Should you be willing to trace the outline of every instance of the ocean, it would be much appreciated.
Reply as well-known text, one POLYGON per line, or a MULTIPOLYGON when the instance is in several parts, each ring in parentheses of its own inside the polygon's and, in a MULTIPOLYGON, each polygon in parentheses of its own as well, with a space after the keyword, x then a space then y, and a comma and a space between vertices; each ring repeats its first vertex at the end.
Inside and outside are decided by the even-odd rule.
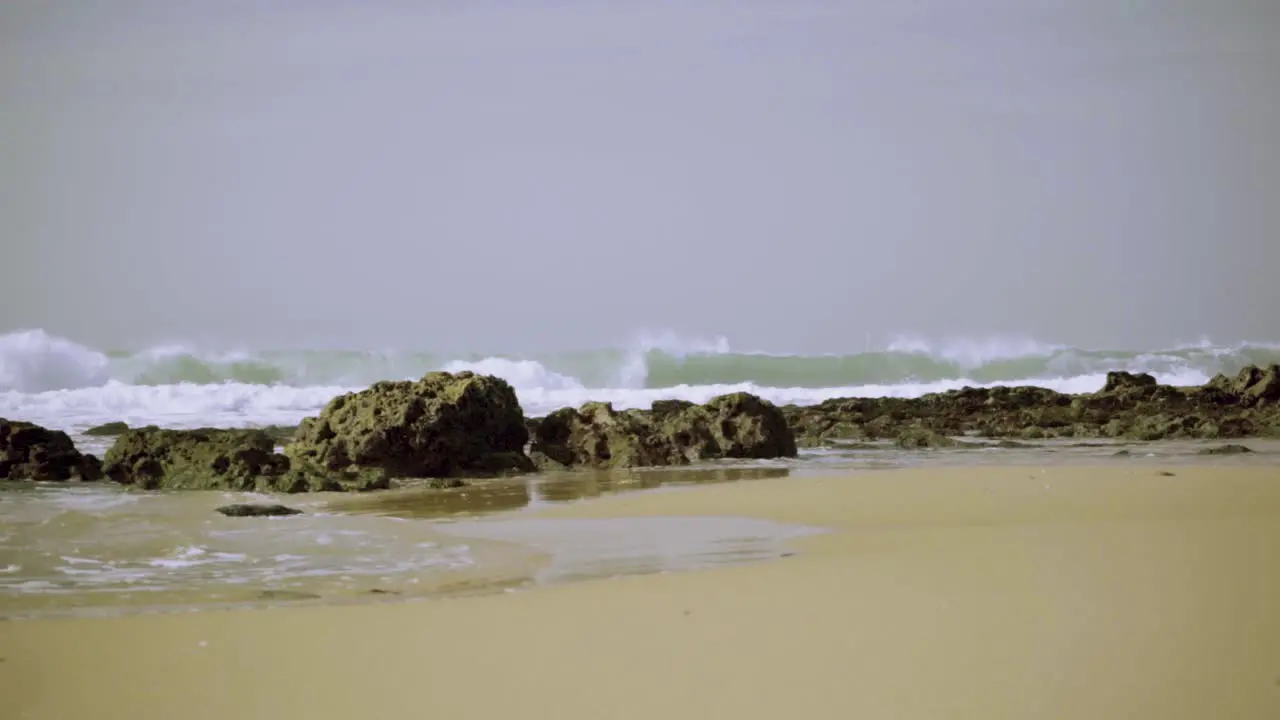
POLYGON ((1164 384, 1199 385, 1219 373, 1234 373, 1246 365, 1280 363, 1280 343, 1258 342, 1215 343, 1207 340, 1178 346, 1130 350, 1078 348, 1027 339, 961 340, 937 343, 903 336, 862 352, 840 355, 806 355, 736 350, 726 338, 690 339, 667 333, 641 336, 630 346, 546 354, 452 355, 430 352, 387 352, 374 349, 332 350, 212 350, 178 342, 134 351, 89 347, 38 329, 0 335, 0 417, 26 420, 75 433, 96 424, 119 420, 134 425, 235 427, 294 423, 318 412, 331 397, 383 380, 415 379, 432 370, 468 370, 503 377, 514 386, 527 416, 537 416, 562 407, 603 399, 620 408, 646 408, 656 399, 676 398, 700 402, 726 392, 749 391, 779 404, 811 404, 835 397, 866 396, 910 397, 967 386, 1031 384, 1074 393, 1099 390, 1110 370, 1152 373, 1164 384))

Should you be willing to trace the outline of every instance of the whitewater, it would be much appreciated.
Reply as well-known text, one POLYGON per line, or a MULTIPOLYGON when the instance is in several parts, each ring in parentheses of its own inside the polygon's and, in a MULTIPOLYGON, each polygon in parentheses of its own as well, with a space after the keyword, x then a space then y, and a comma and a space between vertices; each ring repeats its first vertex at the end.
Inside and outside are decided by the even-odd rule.
POLYGON ((214 351, 179 342, 132 352, 92 348, 36 328, 0 335, 0 417, 30 421, 75 433, 109 420, 174 427, 289 425, 317 412, 333 397, 384 380, 414 379, 432 370, 470 371, 501 376, 514 386, 527 415, 533 416, 594 400, 613 402, 619 408, 647 408, 654 400, 672 398, 701 402, 721 393, 749 391, 779 404, 811 404, 835 397, 866 396, 910 397, 967 386, 1031 384, 1066 392, 1092 392, 1102 387, 1107 371, 1149 372, 1166 384, 1199 385, 1220 372, 1231 374, 1248 365, 1280 362, 1280 344, 1253 342, 1220 344, 1204 341, 1169 348, 1125 351, 1076 348, 1024 339, 967 340, 933 343, 917 338, 898 338, 881 347, 847 355, 796 355, 733 351, 727 339, 691 340, 668 333, 643 335, 626 347, 553 354, 454 357, 428 352, 331 351, 214 351))

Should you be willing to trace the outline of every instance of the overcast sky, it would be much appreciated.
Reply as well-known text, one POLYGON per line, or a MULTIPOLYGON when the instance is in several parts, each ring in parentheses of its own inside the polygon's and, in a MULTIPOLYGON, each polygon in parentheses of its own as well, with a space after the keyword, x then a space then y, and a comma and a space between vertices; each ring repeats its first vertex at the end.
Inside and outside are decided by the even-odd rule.
POLYGON ((860 349, 866 337, 906 332, 935 337, 1013 335, 1086 345, 1141 346, 1197 339, 1280 339, 1280 2, 1068 0, 524 2, 90 2, 9 0, 0 5, 0 330, 38 327, 101 347, 123 348, 182 338, 233 346, 534 350, 614 344, 642 328, 727 337, 736 348, 803 352, 860 349))

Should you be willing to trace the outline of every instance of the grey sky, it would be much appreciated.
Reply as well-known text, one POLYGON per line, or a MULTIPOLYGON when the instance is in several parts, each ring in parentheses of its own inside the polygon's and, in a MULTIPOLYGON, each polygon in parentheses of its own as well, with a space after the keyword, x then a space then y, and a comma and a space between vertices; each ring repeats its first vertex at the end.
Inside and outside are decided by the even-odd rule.
POLYGON ((44 2, 10 0, 0 6, 0 228, 0 330, 36 326, 98 346, 123 347, 181 338, 234 346, 389 346, 486 351, 598 346, 647 328, 726 337, 741 350, 832 351, 862 347, 864 334, 1021 335, 1086 345, 1135 346, 1198 338, 1280 340, 1280 190, 1280 3, 997 0, 558 2, 44 2))

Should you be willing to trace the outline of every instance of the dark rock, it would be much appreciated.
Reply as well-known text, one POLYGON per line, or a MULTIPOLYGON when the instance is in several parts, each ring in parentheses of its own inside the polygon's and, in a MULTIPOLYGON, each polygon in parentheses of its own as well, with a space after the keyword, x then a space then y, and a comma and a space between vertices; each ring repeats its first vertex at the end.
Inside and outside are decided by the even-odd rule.
POLYGON ((457 373, 433 372, 414 382, 380 382, 363 391, 334 397, 317 418, 308 418, 300 425, 293 443, 285 447, 286 454, 297 463, 320 468, 327 472, 365 472, 375 470, 394 477, 415 478, 491 475, 534 470, 533 462, 523 453, 529 434, 515 392, 504 379, 465 372, 457 373))
MULTIPOLYGON (((541 467, 554 467, 551 462, 560 466, 621 467, 655 466, 688 464, 690 460, 669 438, 661 437, 646 414, 637 410, 617 411, 608 403, 594 402, 585 404, 580 408, 561 408, 542 419, 532 443, 532 452, 541 467)), ((704 442, 710 437, 703 427, 704 436, 697 439, 704 442)), ((692 445, 694 437, 682 438, 692 445)))
POLYGON ((95 456, 80 453, 68 435, 62 431, 48 429, 31 423, 0 418, 0 479, 43 481, 64 481, 71 480, 94 481, 100 479, 102 474, 100 461, 95 456))
POLYGON ((725 458, 762 459, 796 457, 797 449, 793 433, 787 424, 785 416, 771 402, 745 392, 714 397, 700 408, 691 404, 678 414, 687 417, 698 414, 705 415, 709 430, 716 444, 715 456, 725 458))
POLYGON ((746 393, 736 393, 717 397, 702 405, 679 401, 657 401, 649 411, 635 410, 617 411, 608 403, 588 403, 579 408, 562 408, 542 419, 533 438, 532 453, 535 463, 545 469, 575 466, 606 467, 628 467, 686 465, 696 461, 726 458, 763 459, 795 456, 797 452, 794 436, 780 410, 767 401, 746 393))
POLYGON ((111 437, 120 435, 130 429, 126 423, 119 421, 105 423, 89 428, 83 434, 87 436, 102 437, 111 437))
POLYGON ((261 600, 274 601, 301 601, 316 600, 322 598, 318 594, 300 591, 284 590, 272 590, 263 590, 258 597, 261 600))
POLYGON ((536 434, 537 428, 543 418, 525 418, 525 424, 528 438, 532 438, 536 434))
POLYGON ((1133 392, 1146 392, 1158 386, 1157 380, 1152 375, 1144 373, 1140 374, 1134 374, 1122 371, 1108 372, 1102 393, 1133 392))
POLYGON ((1226 444, 1224 445, 1200 449, 1197 454, 1204 455, 1223 455, 1246 454, 1251 453, 1254 451, 1246 446, 1236 444, 1226 444))
POLYGON ((992 438, 1106 438, 1146 440, 1227 438, 1280 435, 1280 366, 1246 368, 1233 378, 1218 376, 1202 387, 1161 386, 1150 374, 1109 373, 1104 387, 1096 393, 1069 395, 1038 387, 966 388, 914 398, 835 398, 813 406, 788 406, 781 409, 801 446, 820 446, 845 438, 895 438, 910 429, 928 430, 951 438, 968 435, 992 438))
POLYGON ((229 517, 263 517, 302 515, 302 511, 279 504, 234 504, 215 508, 217 512, 229 517))

